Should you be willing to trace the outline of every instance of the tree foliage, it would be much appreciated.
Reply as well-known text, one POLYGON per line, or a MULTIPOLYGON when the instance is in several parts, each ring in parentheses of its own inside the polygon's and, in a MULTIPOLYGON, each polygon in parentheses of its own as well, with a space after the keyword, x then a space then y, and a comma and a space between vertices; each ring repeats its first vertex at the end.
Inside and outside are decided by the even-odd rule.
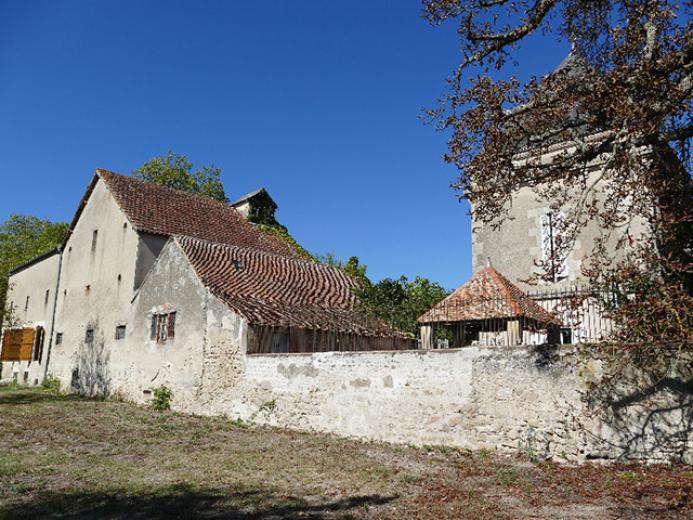
POLYGON ((220 178, 221 169, 212 165, 202 167, 193 171, 193 165, 185 155, 176 154, 169 150, 166 155, 152 158, 132 172, 134 177, 149 182, 225 202, 227 201, 222 182, 220 178))
POLYGON ((398 279, 386 278, 375 284, 367 284, 357 291, 361 307, 370 314, 380 318, 392 325, 395 329, 416 335, 418 329, 417 318, 427 310, 447 296, 447 291, 440 285, 425 278, 416 276, 411 282, 406 276, 402 276, 398 279))
POLYGON ((65 223, 55 223, 32 216, 20 215, 12 215, 0 225, 0 327, 8 311, 6 299, 9 271, 26 262, 57 247, 65 239, 69 226, 65 223))
POLYGON ((320 263, 341 269, 358 283, 354 292, 359 301, 358 306, 360 310, 370 315, 382 319, 396 330, 416 334, 418 330, 416 319, 427 310, 447 296, 447 291, 440 285, 425 278, 417 276, 411 282, 405 275, 397 279, 385 278, 374 284, 367 276, 367 265, 361 263, 358 257, 352 256, 346 261, 340 260, 333 251, 322 255, 316 255, 315 259, 320 263))
MULTIPOLYGON (((507 219, 512 196, 522 187, 531 187, 539 197, 565 214, 562 247, 569 251, 586 225, 596 222, 601 233, 581 271, 598 294, 608 293, 622 303, 610 309, 620 343, 652 341, 693 345, 693 198, 689 150, 693 127, 690 98, 693 91, 693 44, 690 0, 424 0, 424 17, 432 24, 456 22, 462 56, 460 64, 449 81, 449 90, 430 115, 450 136, 446 160, 456 166, 460 174, 454 185, 471 204, 474 220, 498 227, 507 219), (567 64, 548 76, 521 82, 512 74, 513 54, 524 39, 536 34, 556 37, 572 44, 573 50, 567 64), (629 251, 619 256, 613 251, 629 251), (657 305, 650 305, 655 294, 657 305)), ((552 266, 542 265, 547 274, 552 266)))
POLYGON ((366 274, 367 268, 367 264, 362 264, 357 256, 351 256, 346 262, 339 259, 334 252, 329 252, 323 255, 317 255, 314 257, 317 262, 331 267, 335 267, 340 269, 350 276, 361 286, 369 285, 371 283, 366 274))

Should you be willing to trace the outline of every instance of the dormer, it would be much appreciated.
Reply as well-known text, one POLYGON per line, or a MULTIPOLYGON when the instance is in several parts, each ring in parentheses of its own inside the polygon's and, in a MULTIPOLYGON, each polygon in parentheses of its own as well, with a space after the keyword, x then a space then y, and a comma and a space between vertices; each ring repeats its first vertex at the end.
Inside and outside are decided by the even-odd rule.
POLYGON ((238 212, 250 222, 257 224, 277 225, 275 213, 278 206, 268 193, 263 187, 240 198, 231 204, 238 212))

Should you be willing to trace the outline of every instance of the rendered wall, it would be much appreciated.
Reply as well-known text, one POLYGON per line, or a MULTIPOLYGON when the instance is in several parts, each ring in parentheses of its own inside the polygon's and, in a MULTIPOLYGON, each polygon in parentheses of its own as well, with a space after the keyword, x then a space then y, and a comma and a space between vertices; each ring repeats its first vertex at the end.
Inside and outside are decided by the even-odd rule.
MULTIPOLYGON (((642 392, 647 380, 641 377, 633 378, 641 384, 624 389, 614 408, 595 416, 581 397, 588 383, 601 378, 601 362, 570 348, 551 352, 526 347, 470 348, 457 350, 397 352, 371 352, 257 355, 246 357, 244 382, 218 390, 217 406, 202 411, 221 413, 259 423, 306 430, 314 430, 394 442, 453 445, 465 448, 507 451, 523 450, 535 456, 572 460, 626 457, 652 460, 678 458, 693 461, 693 401, 690 394, 676 389, 676 385, 654 387, 653 393, 642 392)), ((690 380, 691 365, 682 363, 671 372, 673 381, 690 380)))
POLYGON ((114 341, 106 362, 107 377, 109 393, 117 393, 137 402, 146 402, 151 396, 154 388, 164 385, 172 390, 179 408, 188 409, 190 403, 194 401, 200 389, 202 370, 202 346, 206 333, 206 309, 207 291, 199 282, 179 248, 170 242, 164 249, 144 281, 134 300, 127 319, 126 336, 124 340, 114 341), (176 312, 175 335, 164 342, 158 342, 150 338, 150 327, 153 313, 176 312))
POLYGON ((60 256, 56 253, 12 275, 9 279, 8 301, 12 304, 14 316, 18 321, 17 325, 31 327, 42 326, 45 332, 42 359, 38 361, 3 362, 0 380, 12 380, 16 372, 19 383, 25 380, 30 384, 40 383, 43 379, 44 368, 48 353, 58 271, 60 256), (27 296, 29 301, 27 306, 27 296))
MULTIPOLYGON (((513 195, 512 202, 508 207, 508 217, 499 229, 494 229, 491 225, 478 221, 472 221, 472 251, 473 273, 486 266, 489 259, 494 267, 522 289, 530 292, 559 290, 570 288, 581 282, 582 261, 592 252, 597 238, 602 232, 599 224, 595 219, 589 220, 581 232, 567 258, 568 277, 557 282, 542 282, 538 285, 529 285, 522 282, 541 270, 535 263, 542 260, 541 216, 550 211, 550 201, 538 199, 537 194, 533 189, 525 187, 519 190, 513 195)), ((634 220, 612 234, 610 241, 614 258, 625 252, 617 252, 616 244, 619 236, 627 232, 634 236, 644 233, 646 229, 640 220, 634 220)), ((595 196, 598 200, 602 200, 598 185, 595 196)), ((589 181, 595 181, 597 173, 593 171, 589 181)), ((576 193, 575 200, 579 200, 579 193, 576 193)))
POLYGON ((86 356, 90 359, 106 354, 85 350, 85 332, 88 327, 94 328, 97 341, 103 341, 106 352, 115 346, 115 329, 117 325, 128 324, 130 305, 133 295, 134 277, 139 238, 101 180, 96 184, 66 245, 63 254, 61 277, 57 306, 55 332, 63 334, 62 345, 54 345, 51 353, 50 372, 59 377, 65 386, 71 385, 73 370, 86 356), (93 233, 96 229, 97 233, 96 247, 92 250, 93 233))

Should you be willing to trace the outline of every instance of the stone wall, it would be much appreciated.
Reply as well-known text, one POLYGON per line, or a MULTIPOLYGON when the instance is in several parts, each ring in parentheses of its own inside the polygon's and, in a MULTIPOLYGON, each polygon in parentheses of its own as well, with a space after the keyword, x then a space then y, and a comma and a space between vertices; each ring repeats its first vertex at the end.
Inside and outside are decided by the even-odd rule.
POLYGON ((595 458, 634 458, 655 460, 682 459, 692 462, 693 403, 690 386, 690 363, 672 364, 671 379, 684 385, 653 385, 650 390, 630 388, 612 407, 590 408, 583 398, 588 385, 602 378, 602 362, 587 353, 568 348, 549 350, 529 347, 471 348, 458 350, 254 355, 245 357, 244 379, 225 388, 217 387, 215 406, 207 410, 258 423, 307 430, 315 430, 384 441, 421 444, 445 444, 464 448, 506 451, 523 451, 537 457, 576 460, 595 458))

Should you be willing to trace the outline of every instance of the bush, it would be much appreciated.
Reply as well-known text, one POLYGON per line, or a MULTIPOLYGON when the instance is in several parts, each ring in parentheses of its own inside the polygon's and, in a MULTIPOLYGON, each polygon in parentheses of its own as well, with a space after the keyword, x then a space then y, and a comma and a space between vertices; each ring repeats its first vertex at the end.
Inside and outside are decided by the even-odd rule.
POLYGON ((44 389, 54 393, 59 393, 61 389, 61 384, 60 380, 56 377, 52 375, 47 375, 42 382, 42 386, 44 389))
POLYGON ((170 410, 170 406, 173 395, 173 393, 170 388, 166 387, 164 384, 153 390, 153 394, 152 405, 154 409, 162 411, 166 410, 170 410))

